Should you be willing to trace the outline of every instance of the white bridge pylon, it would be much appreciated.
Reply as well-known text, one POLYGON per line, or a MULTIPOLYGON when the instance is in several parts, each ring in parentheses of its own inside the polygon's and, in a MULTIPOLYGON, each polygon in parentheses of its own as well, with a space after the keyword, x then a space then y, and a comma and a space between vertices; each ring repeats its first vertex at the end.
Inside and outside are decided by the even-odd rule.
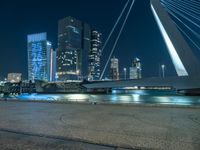
MULTIPOLYGON (((162 36, 166 45, 171 59, 175 68, 178 77, 185 76, 193 77, 200 76, 200 62, 192 50, 189 46, 186 41, 169 15, 167 11, 161 4, 160 0, 150 0, 150 6, 156 22, 160 30, 162 36)), ((112 49, 110 53, 109 57, 103 70, 101 75, 100 80, 103 78, 105 71, 111 58, 116 47, 118 41, 123 30, 130 13, 134 4, 135 0, 132 0, 131 4, 130 5, 129 10, 127 13, 120 31, 112 49)), ((112 30, 104 46, 103 45, 103 50, 104 50, 108 42, 124 12, 130 2, 130 0, 128 0, 112 30)))
POLYGON ((184 38, 178 29, 176 25, 172 20, 167 12, 167 11, 161 4, 160 0, 151 0, 151 9, 152 11, 159 28, 169 52, 172 61, 178 76, 188 76, 192 77, 199 76, 200 74, 200 63, 199 61, 192 50, 189 46, 184 38))

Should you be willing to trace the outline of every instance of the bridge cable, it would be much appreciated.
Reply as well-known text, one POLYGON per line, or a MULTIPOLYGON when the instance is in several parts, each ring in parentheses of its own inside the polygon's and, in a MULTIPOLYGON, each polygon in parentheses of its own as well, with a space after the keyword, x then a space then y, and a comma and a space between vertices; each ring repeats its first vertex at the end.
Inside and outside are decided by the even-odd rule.
POLYGON ((200 39, 200 34, 196 33, 192 28, 187 25, 182 21, 181 20, 181 19, 174 14, 169 8, 168 11, 175 19, 176 19, 181 23, 189 30, 198 38, 200 39))
POLYGON ((128 0, 123 9, 120 15, 115 23, 115 24, 112 29, 110 33, 109 34, 109 35, 104 44, 102 48, 102 52, 101 52, 102 54, 104 50, 108 43, 108 42, 110 39, 114 31, 119 23, 120 19, 121 21, 122 16, 124 13, 127 7, 129 2, 131 1, 129 0, 128 0))
POLYGON ((197 8, 198 10, 200 6, 200 2, 198 2, 194 0, 190 0, 188 3, 188 1, 178 0, 174 0, 177 1, 187 4, 185 5, 190 5, 197 8), (192 3, 192 4, 191 5, 191 3, 192 3))
MULTIPOLYGON (((187 28, 200 39, 200 35, 197 33, 191 28, 182 21, 181 20, 176 14, 171 11, 168 7, 164 5, 167 9, 168 12, 177 20, 181 23, 187 28)), ((191 37, 179 26, 176 22, 174 22, 179 30, 187 37, 198 50, 200 50, 200 48, 198 44, 191 39, 193 38, 189 38, 191 37)))
POLYGON ((171 9, 175 10, 181 13, 183 13, 181 14, 185 16, 184 18, 188 18, 184 15, 185 14, 199 21, 200 21, 200 17, 194 14, 194 11, 193 13, 191 12, 187 12, 189 11, 184 8, 179 8, 181 7, 176 4, 173 4, 167 1, 162 1, 162 4, 166 7, 171 7, 171 9))
POLYGON ((199 14, 200 10, 199 9, 200 6, 196 7, 195 8, 194 4, 185 4, 182 0, 181 2, 177 2, 166 0, 161 0, 162 2, 166 2, 165 1, 169 3, 171 3, 175 5, 177 5, 189 11, 199 14))
MULTIPOLYGON (((192 13, 187 11, 186 8, 184 11, 184 8, 182 8, 176 4, 171 4, 168 2, 163 2, 165 3, 169 6, 170 6, 176 9, 177 10, 178 10, 182 12, 195 19, 199 21, 200 21, 200 17, 194 14, 192 14, 192 13)), ((200 14, 199 12, 198 14, 200 14)))
POLYGON ((195 22, 186 16, 181 13, 181 12, 176 10, 173 8, 169 6, 167 6, 167 8, 178 14, 182 17, 187 20, 191 23, 198 27, 199 29, 200 27, 200 25, 199 25, 195 22))
POLYGON ((179 25, 175 23, 179 30, 187 37, 198 50, 200 50, 200 48, 189 36, 185 31, 183 31, 179 25))
POLYGON ((186 6, 185 4, 175 3, 177 2, 172 2, 168 0, 164 0, 166 1, 162 0, 163 3, 167 3, 174 6, 175 7, 177 8, 175 9, 179 9, 183 11, 184 11, 184 13, 190 14, 192 16, 193 15, 197 18, 198 18, 200 17, 195 14, 200 14, 200 10, 196 10, 196 9, 189 7, 191 6, 186 6))
MULTIPOLYGON (((198 12, 199 12, 199 8, 200 6, 197 6, 193 3, 192 5, 190 1, 190 3, 185 2, 181 0, 176 0, 176 2, 174 1, 169 1, 183 6, 185 7, 185 8, 189 10, 192 9, 197 11, 198 12), (177 1, 178 1, 178 2, 177 3, 177 1)), ((163 2, 167 0, 161 0, 163 2)))
POLYGON ((123 30, 129 16, 132 9, 133 5, 135 1, 136 0, 132 0, 132 2, 127 14, 121 28, 116 40, 114 44, 108 59, 102 73, 100 77, 100 80, 102 80, 104 74, 110 60, 115 49, 119 39, 123 30))
MULTIPOLYGON (((181 27, 175 22, 174 22, 180 31, 194 44, 192 45, 196 45, 194 46, 200 50, 200 46, 199 48, 198 44, 195 44, 197 43, 193 41, 185 31, 184 32, 182 28, 181 30, 181 27)), ((173 12, 169 11, 170 14, 180 21, 180 20, 173 12)))

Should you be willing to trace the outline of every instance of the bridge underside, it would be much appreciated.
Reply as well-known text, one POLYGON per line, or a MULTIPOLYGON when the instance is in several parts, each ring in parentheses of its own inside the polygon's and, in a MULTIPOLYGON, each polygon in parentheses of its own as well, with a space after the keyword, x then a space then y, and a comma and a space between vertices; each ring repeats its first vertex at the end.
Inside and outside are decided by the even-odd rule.
POLYGON ((93 82, 85 84, 82 85, 88 89, 108 88, 117 88, 132 87, 136 86, 145 87, 172 87, 178 90, 196 89, 200 88, 200 78, 192 78, 188 77, 184 76, 186 77, 177 77, 159 78, 154 77, 152 78, 145 78, 137 80, 127 80, 111 81, 93 82))

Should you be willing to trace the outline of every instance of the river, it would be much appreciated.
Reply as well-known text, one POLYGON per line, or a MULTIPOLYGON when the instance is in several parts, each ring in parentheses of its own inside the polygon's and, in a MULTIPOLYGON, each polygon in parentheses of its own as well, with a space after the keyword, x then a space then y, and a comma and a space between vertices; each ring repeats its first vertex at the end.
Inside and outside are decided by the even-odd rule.
POLYGON ((126 104, 147 104, 176 105, 200 105, 200 96, 193 96, 177 95, 175 91, 167 90, 122 90, 124 91, 118 90, 113 90, 112 93, 108 94, 35 94, 37 93, 31 94, 24 94, 12 96, 7 97, 7 99, 28 100, 54 101, 58 101, 83 102, 99 103, 126 104))

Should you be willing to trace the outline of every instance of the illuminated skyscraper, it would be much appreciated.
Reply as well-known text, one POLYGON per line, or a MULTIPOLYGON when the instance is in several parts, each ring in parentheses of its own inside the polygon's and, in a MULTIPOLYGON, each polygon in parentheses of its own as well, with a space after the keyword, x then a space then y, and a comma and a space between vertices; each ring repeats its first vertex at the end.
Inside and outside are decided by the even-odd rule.
POLYGON ((111 79, 115 80, 119 80, 119 63, 117 62, 119 62, 117 58, 116 59, 115 57, 111 59, 110 74, 111 72, 111 79))
POLYGON ((27 39, 28 43, 28 79, 33 81, 37 79, 38 80, 50 80, 51 60, 51 51, 52 45, 51 43, 47 41, 47 34, 45 33, 40 33, 36 34, 28 35, 27 39))
POLYGON ((85 64, 86 66, 88 61, 87 56, 90 49, 90 26, 74 18, 70 17, 66 17, 66 18, 60 20, 58 24, 58 41, 57 62, 57 69, 56 73, 58 78, 58 80, 77 80, 86 75, 87 73, 87 68, 85 72, 82 68, 85 64))
POLYGON ((89 68, 89 73, 88 78, 91 80, 98 80, 100 77, 100 60, 102 48, 102 34, 99 32, 95 30, 92 30, 91 35, 91 48, 89 54, 89 65, 88 70, 89 68))
POLYGON ((98 79, 100 75, 100 66, 101 44, 101 33, 92 29, 91 29, 90 25, 89 25, 69 16, 65 18, 60 20, 58 24, 58 39, 57 62, 57 67, 56 72, 57 80, 63 81, 68 80, 79 80, 89 78, 92 80, 94 79, 98 79))

